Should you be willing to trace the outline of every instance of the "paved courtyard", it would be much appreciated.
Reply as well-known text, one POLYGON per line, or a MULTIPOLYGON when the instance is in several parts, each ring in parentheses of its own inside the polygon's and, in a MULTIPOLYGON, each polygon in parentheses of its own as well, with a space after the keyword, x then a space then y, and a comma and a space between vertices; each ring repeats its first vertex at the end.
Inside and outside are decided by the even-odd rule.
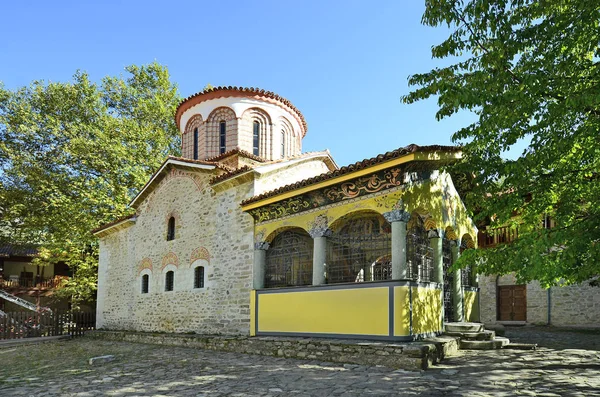
POLYGON ((506 334, 514 341, 539 343, 542 347, 535 351, 460 352, 458 356, 445 360, 443 364, 423 372, 411 372, 384 368, 326 363, 161 346, 91 340, 84 338, 67 341, 0 349, 0 396, 287 396, 495 396, 600 396, 600 331, 568 331, 549 328, 510 328, 506 334), (118 357, 115 361, 98 366, 88 366, 89 357, 112 354, 118 357))

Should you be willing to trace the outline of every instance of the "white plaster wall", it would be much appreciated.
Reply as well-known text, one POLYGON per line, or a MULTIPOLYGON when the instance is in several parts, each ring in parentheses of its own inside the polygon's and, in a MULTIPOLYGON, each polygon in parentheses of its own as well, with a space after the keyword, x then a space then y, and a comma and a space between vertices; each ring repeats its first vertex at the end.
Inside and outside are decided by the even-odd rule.
POLYGON ((287 185, 328 172, 330 170, 321 158, 314 158, 312 159, 301 159, 293 160, 283 163, 277 163, 265 166, 258 167, 254 170, 260 174, 255 183, 255 195, 259 195, 266 192, 271 191, 283 186, 287 185))
POLYGON ((205 121, 212 111, 220 106, 230 107, 235 113, 238 120, 246 110, 255 107, 262 109, 268 113, 272 121, 278 120, 280 116, 287 118, 292 125, 294 130, 299 134, 302 128, 297 117, 291 112, 285 110, 279 106, 265 101, 261 101, 244 97, 230 97, 226 98, 215 98, 195 105, 185 111, 182 115, 180 121, 180 130, 183 135, 185 127, 190 118, 199 113, 205 121))

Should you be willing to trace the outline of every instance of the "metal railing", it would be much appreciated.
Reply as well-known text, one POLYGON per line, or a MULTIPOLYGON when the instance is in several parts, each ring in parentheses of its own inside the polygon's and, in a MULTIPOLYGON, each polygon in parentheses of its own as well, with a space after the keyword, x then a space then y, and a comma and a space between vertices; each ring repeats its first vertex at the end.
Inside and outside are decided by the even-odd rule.
POLYGON ((0 288, 6 289, 27 288, 52 289, 59 288, 64 281, 69 278, 66 276, 55 276, 50 278, 34 277, 16 277, 10 276, 6 278, 0 278, 0 288))
POLYGON ((77 336, 82 336, 86 331, 95 329, 95 324, 96 316, 94 312, 66 311, 49 311, 47 312, 8 312, 0 314, 0 340, 5 339, 17 339, 33 337, 42 337, 66 335, 77 336))

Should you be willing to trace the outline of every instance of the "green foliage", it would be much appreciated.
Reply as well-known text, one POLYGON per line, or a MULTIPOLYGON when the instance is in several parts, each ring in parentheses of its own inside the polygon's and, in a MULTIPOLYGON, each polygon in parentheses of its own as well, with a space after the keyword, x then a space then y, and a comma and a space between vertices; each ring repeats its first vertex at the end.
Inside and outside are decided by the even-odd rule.
POLYGON ((402 98, 406 104, 437 96, 439 107, 436 117, 442 119, 463 110, 476 113, 478 120, 453 134, 453 141, 464 143, 464 161, 457 166, 456 172, 475 173, 471 191, 465 197, 468 207, 477 209, 477 220, 492 219, 491 227, 508 224, 515 213, 519 214, 519 238, 515 243, 491 249, 467 252, 461 263, 482 259, 480 271, 487 274, 515 273, 521 281, 540 280, 543 285, 584 281, 600 273, 600 33, 600 2, 585 0, 544 1, 532 0, 502 1, 498 0, 428 0, 422 22, 431 26, 447 25, 453 31, 444 42, 432 48, 433 58, 453 58, 453 64, 409 77, 409 83, 418 88, 402 98), (519 142, 530 143, 517 160, 504 160, 501 155, 519 142), (546 213, 557 222, 552 230, 543 229, 541 221, 546 213))
POLYGON ((127 204, 168 154, 177 154, 179 149, 179 133, 172 117, 180 100, 176 86, 170 81, 167 69, 156 63, 143 66, 128 66, 126 77, 105 77, 100 84, 92 83, 85 72, 77 72, 69 83, 47 83, 35 80, 30 86, 11 91, 0 86, 0 239, 15 243, 35 243, 41 245, 41 256, 35 261, 42 263, 65 261, 74 271, 74 276, 60 292, 74 297, 75 303, 93 298, 96 287, 98 249, 96 239, 90 232, 93 228, 127 214, 127 204))

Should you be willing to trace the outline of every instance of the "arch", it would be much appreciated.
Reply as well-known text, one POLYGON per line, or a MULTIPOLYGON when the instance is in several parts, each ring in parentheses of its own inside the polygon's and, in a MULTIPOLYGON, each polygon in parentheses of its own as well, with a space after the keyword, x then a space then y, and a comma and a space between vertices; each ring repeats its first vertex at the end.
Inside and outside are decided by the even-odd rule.
POLYGON ((239 144, 240 148, 245 150, 258 156, 269 160, 273 159, 272 119, 266 111, 260 108, 253 107, 244 111, 241 118, 241 126, 239 136, 239 144), (258 125, 258 143, 256 152, 254 149, 255 139, 254 140, 255 125, 258 125))
POLYGON ((196 114, 190 118, 185 127, 182 139, 182 156, 186 158, 195 159, 199 159, 204 158, 204 145, 206 137, 206 127, 200 114, 196 114))
POLYGON ((327 283, 331 284, 336 283, 372 281, 391 279, 391 225, 380 213, 370 210, 364 210, 351 213, 341 217, 331 224, 332 235, 328 238, 326 274, 327 283))
POLYGON ((308 234, 308 231, 306 230, 302 227, 294 225, 290 225, 292 226, 286 226, 280 227, 274 230, 268 234, 264 241, 271 243, 272 243, 274 238, 278 235, 285 231, 287 231, 293 229, 298 229, 308 234))
POLYGON ((206 157, 208 158, 220 155, 221 141, 220 137, 221 127, 221 122, 225 122, 225 150, 228 151, 237 147, 238 124, 236 115, 233 109, 224 106, 214 109, 207 118, 206 125, 206 157))
POLYGON ((138 266, 138 274, 140 274, 145 270, 149 270, 151 273, 153 269, 153 267, 152 262, 150 258, 146 257, 141 260, 138 266))
POLYGON ((449 240, 458 240, 458 236, 456 232, 452 226, 447 226, 445 229, 444 234, 445 238, 446 238, 449 240))
POLYGON ((359 218, 364 216, 368 216, 369 214, 378 215, 383 218, 383 215, 375 209, 360 209, 352 212, 343 214, 337 217, 330 220, 329 229, 335 232, 341 228, 345 222, 353 218, 359 218))
POLYGON ((283 148, 284 156, 281 156, 281 158, 292 156, 295 156, 296 154, 295 136, 293 127, 289 120, 282 116, 278 120, 281 127, 279 131, 284 139, 283 148))
POLYGON ((167 265, 174 265, 175 267, 179 267, 179 260, 177 256, 174 252, 170 252, 163 256, 162 261, 161 272, 165 269, 167 265))
POLYGON ((407 259, 408 277, 415 280, 424 281, 430 281, 433 276, 433 250, 430 244, 426 227, 425 226, 425 220, 430 216, 426 213, 422 215, 415 210, 411 214, 410 220, 407 225, 407 259))
POLYGON ((266 253, 265 278, 265 288, 292 286, 309 285, 312 283, 312 272, 313 240, 307 232, 299 228, 289 228, 275 235, 269 248, 266 253))
POLYGON ((468 233, 465 233, 461 238, 461 250, 473 248, 477 247, 476 246, 475 241, 472 236, 468 233))
MULTIPOLYGON (((470 264, 462 267, 461 270, 461 280, 462 286, 470 286, 474 285, 474 275, 473 268, 475 267, 470 264)), ((461 254, 464 250, 475 248, 475 242, 471 235, 466 233, 461 237, 460 244, 460 250, 461 254)))
POLYGON ((200 247, 193 250, 190 256, 190 265, 191 267, 193 263, 198 260, 205 260, 206 262, 210 262, 210 255, 208 249, 204 247, 200 247))

